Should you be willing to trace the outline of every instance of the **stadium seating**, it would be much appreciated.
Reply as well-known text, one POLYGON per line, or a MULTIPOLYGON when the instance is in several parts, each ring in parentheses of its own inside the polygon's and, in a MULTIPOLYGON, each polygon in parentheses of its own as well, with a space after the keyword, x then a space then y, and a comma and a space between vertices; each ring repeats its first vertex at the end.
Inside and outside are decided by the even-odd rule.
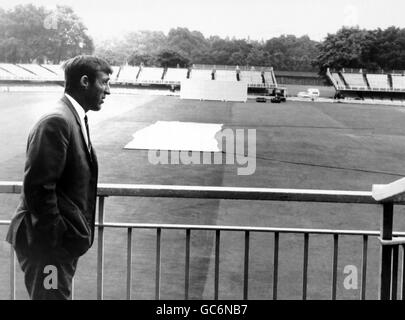
POLYGON ((184 68, 168 68, 165 75, 163 80, 166 82, 174 82, 179 83, 183 80, 187 78, 187 72, 188 70, 184 68))
POLYGON ((55 73, 45 68, 40 65, 36 64, 19 64, 17 65, 35 74, 39 79, 44 80, 54 79, 58 77, 55 73))
POLYGON ((47 69, 56 74, 58 79, 60 80, 64 80, 64 71, 62 67, 62 65, 44 64, 41 66, 47 69))
POLYGON ((392 77, 392 82, 394 91, 395 90, 405 90, 405 76, 403 75, 397 75, 393 74, 392 77))
POLYGON ((261 73, 261 71, 241 71, 240 75, 241 81, 244 81, 248 83, 249 84, 263 84, 261 73))
POLYGON ((134 83, 136 82, 139 71, 139 67, 129 66, 122 66, 120 70, 119 75, 117 81, 119 82, 134 83))
POLYGON ((190 78, 192 79, 205 80, 211 80, 211 76, 212 70, 202 69, 192 69, 190 74, 190 78))
POLYGON ((342 73, 343 76, 349 86, 349 87, 353 87, 361 89, 367 89, 368 87, 364 79, 363 74, 359 73, 342 73))
POLYGON ((264 74, 265 82, 266 84, 275 85, 274 80, 272 76, 272 73, 268 71, 267 70, 264 74))
POLYGON ((23 80, 33 80, 38 79, 38 76, 18 66, 18 65, 6 63, 0 63, 0 67, 16 77, 16 79, 23 80))
POLYGON ((143 67, 140 72, 138 76, 137 81, 139 83, 154 83, 161 82, 164 69, 163 68, 147 67, 143 67))
POLYGON ((215 80, 226 81, 237 81, 236 75, 236 71, 228 70, 216 70, 215 75, 215 80))
POLYGON ((9 72, 5 70, 0 67, 0 80, 12 80, 16 78, 16 76, 15 76, 9 72))
POLYGON ((367 78, 370 86, 372 89, 390 89, 388 78, 387 74, 367 74, 367 78))
POLYGON ((110 82, 115 82, 117 79, 120 69, 120 67, 118 66, 112 66, 113 72, 110 77, 110 82))
POLYGON ((335 82, 337 86, 341 87, 345 87, 345 85, 343 81, 340 77, 338 73, 332 72, 331 74, 333 79, 335 82))

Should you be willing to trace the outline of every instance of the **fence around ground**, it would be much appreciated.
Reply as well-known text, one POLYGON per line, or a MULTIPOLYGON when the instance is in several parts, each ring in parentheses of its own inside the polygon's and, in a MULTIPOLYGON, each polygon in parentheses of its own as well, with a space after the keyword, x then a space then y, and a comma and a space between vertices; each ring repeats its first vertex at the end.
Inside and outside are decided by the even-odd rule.
MULTIPOLYGON (((191 233, 197 230, 210 230, 215 231, 214 299, 220 299, 218 294, 221 233, 227 231, 239 232, 244 234, 244 254, 243 299, 248 299, 250 250, 251 250, 250 240, 253 233, 272 233, 274 237, 273 285, 272 289, 273 299, 277 299, 278 288, 279 244, 280 234, 299 234, 304 236, 304 246, 302 272, 302 300, 307 299, 308 276, 308 259, 309 241, 311 236, 320 234, 333 236, 333 259, 331 267, 332 284, 330 290, 330 296, 332 300, 336 299, 337 281, 337 269, 339 253, 339 237, 343 235, 357 236, 362 238, 362 277, 360 299, 365 299, 369 237, 379 237, 381 245, 380 266, 380 283, 379 298, 385 300, 399 298, 398 289, 402 292, 400 298, 405 299, 405 254, 402 255, 402 272, 399 272, 399 247, 405 248, 405 233, 393 233, 393 214, 394 205, 404 205, 405 178, 389 185, 375 185, 372 191, 339 191, 245 188, 186 186, 142 185, 100 184, 98 188, 97 256, 97 299, 103 299, 104 259, 105 250, 104 243, 104 230, 109 229, 127 229, 126 284, 127 289, 126 294, 127 299, 131 299, 132 265, 132 238, 134 229, 148 229, 156 230, 155 275, 155 298, 160 300, 161 276, 161 240, 162 230, 172 229, 185 231, 185 239, 184 299, 189 299, 190 275, 190 245, 191 233), (381 207, 381 231, 347 230, 306 229, 203 225, 143 224, 104 222, 104 204, 107 197, 155 197, 242 200, 268 201, 307 202, 323 203, 366 204, 375 205, 381 207)), ((15 299, 16 266, 14 250, 10 250, 10 299, 15 299)), ((0 183, 0 194, 20 194, 22 186, 21 182, 4 182, 0 183)), ((11 221, 0 221, 0 225, 7 226, 11 221)))

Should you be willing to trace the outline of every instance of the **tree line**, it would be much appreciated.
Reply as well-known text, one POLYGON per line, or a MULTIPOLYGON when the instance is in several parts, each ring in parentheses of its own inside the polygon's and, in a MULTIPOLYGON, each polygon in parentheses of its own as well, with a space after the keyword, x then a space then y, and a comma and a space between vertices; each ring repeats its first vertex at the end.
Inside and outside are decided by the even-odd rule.
POLYGON ((274 67, 275 70, 286 71, 317 71, 324 75, 327 68, 365 68, 369 70, 405 70, 405 29, 394 27, 384 29, 367 30, 356 27, 344 27, 333 34, 328 34, 322 42, 312 40, 307 36, 284 35, 261 41, 247 39, 223 38, 216 36, 205 37, 200 31, 191 31, 186 28, 173 28, 166 34, 159 31, 144 31, 130 32, 120 37, 94 42, 81 18, 69 6, 57 6, 55 10, 49 10, 43 7, 29 4, 17 6, 7 11, 0 8, 0 62, 20 63, 45 62, 58 63, 78 54, 96 54, 107 59, 113 66, 122 64, 169 67, 181 66, 186 67, 192 64, 256 66, 274 67))
POLYGON ((325 40, 318 45, 319 53, 315 61, 315 65, 322 74, 328 67, 336 69, 347 68, 364 68, 370 71, 380 71, 405 70, 405 29, 392 26, 385 29, 365 30, 357 27, 353 28, 343 28, 334 34, 328 34, 325 40))
POLYGON ((48 10, 41 6, 38 7, 32 4, 26 5, 19 5, 10 10, 6 11, 0 7, 0 61, 11 63, 29 63, 36 62, 41 63, 45 62, 58 63, 78 54, 89 54, 94 52, 94 44, 92 38, 88 35, 87 30, 83 22, 69 6, 57 6, 55 10, 48 10))
POLYGON ((127 63, 135 65, 143 64, 149 66, 155 65, 164 66, 179 66, 184 67, 193 64, 226 65, 253 66, 273 66, 280 70, 313 71, 314 67, 313 62, 318 53, 317 42, 311 40, 308 36, 298 37, 291 35, 285 35, 265 41, 255 41, 244 39, 221 38, 217 36, 211 36, 207 38, 199 31, 191 31, 186 28, 172 28, 166 36, 163 32, 153 31, 141 31, 128 33, 120 41, 108 40, 103 42, 100 46, 96 46, 96 53, 106 58, 110 63, 117 64, 127 63))

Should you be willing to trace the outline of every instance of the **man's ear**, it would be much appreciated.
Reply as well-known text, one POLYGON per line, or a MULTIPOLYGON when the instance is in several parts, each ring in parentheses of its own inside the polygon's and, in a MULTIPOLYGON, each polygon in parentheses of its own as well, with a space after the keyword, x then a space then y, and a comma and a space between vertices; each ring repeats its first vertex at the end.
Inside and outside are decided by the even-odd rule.
POLYGON ((80 85, 85 89, 87 89, 89 85, 89 79, 87 75, 83 75, 80 79, 80 85))

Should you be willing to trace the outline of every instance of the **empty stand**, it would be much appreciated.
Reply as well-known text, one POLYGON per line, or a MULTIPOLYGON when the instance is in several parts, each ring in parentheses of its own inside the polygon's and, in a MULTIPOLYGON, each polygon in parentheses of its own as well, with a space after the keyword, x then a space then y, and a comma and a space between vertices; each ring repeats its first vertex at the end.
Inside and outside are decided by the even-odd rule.
POLYGON ((142 83, 154 83, 161 82, 162 80, 163 73, 164 69, 163 68, 147 67, 143 67, 140 72, 137 79, 137 82, 142 83))
POLYGON ((211 80, 211 78, 212 70, 196 69, 192 69, 190 75, 190 79, 201 80, 211 80))
POLYGON ((364 79, 363 74, 357 73, 342 73, 343 76, 345 80, 350 87, 353 87, 361 89, 368 89, 367 83, 366 83, 364 79))
POLYGON ((403 75, 397 75, 393 74, 392 77, 392 82, 394 91, 395 90, 405 90, 405 76, 403 75))
POLYGON ((0 67, 0 79, 3 80, 11 80, 16 78, 16 76, 5 70, 0 67))
POLYGON ((374 89, 390 89, 388 78, 387 74, 367 74, 367 78, 371 88, 374 89))
POLYGON ((39 79, 44 80, 52 79, 53 80, 57 78, 58 77, 57 74, 45 68, 40 65, 36 64, 18 64, 18 66, 23 68, 26 70, 30 71, 30 72, 35 74, 39 79))
POLYGON ((216 70, 215 76, 215 80, 226 81, 237 81, 236 75, 236 71, 234 70, 216 70))
POLYGON ((23 68, 19 67, 18 65, 6 63, 0 63, 0 67, 16 77, 16 79, 25 80, 33 80, 38 79, 38 76, 33 73, 28 71, 23 68))
POLYGON ((47 64, 43 64, 42 67, 47 69, 56 74, 58 79, 63 80, 64 78, 64 71, 62 65, 47 64))
POLYGON ((120 82, 134 83, 136 82, 139 71, 139 67, 129 66, 122 66, 120 70, 119 75, 117 81, 120 82))
POLYGON ((338 87, 345 87, 345 84, 338 73, 332 72, 334 73, 331 73, 333 79, 338 87))
POLYGON ((272 77, 272 72, 268 71, 267 71, 264 73, 265 83, 271 85, 277 85, 274 82, 273 75, 272 77))
POLYGON ((118 66, 113 66, 111 67, 113 71, 113 72, 110 76, 110 81, 115 82, 117 79, 120 69, 120 67, 118 66))
POLYGON ((250 70, 252 71, 247 71, 243 70, 242 72, 241 70, 240 77, 241 81, 247 82, 248 84, 253 85, 262 85, 263 83, 261 73, 261 71, 256 71, 250 70))
POLYGON ((187 78, 187 73, 188 69, 182 68, 168 68, 165 75, 163 80, 166 82, 172 82, 179 83, 183 80, 187 78))

